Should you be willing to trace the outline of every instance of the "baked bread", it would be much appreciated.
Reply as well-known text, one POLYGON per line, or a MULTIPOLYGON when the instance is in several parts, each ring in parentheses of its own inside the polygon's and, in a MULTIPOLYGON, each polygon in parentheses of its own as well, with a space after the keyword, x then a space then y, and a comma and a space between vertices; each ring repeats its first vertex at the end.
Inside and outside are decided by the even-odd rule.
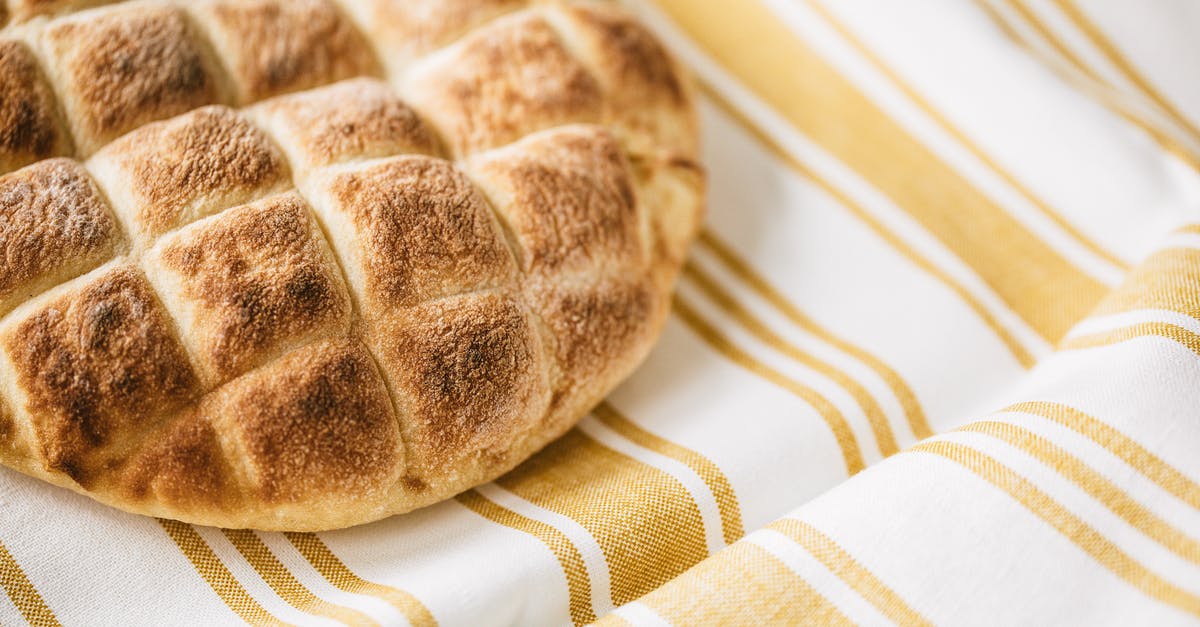
POLYGON ((430 504, 497 477, 570 428, 643 359, 664 323, 671 289, 700 216, 704 193, 692 88, 657 40, 627 15, 608 3, 528 2, 520 0, 240 0, 111 3, 71 0, 0 1, 0 463, 125 510, 203 524, 276 530, 322 530, 358 524, 430 504))

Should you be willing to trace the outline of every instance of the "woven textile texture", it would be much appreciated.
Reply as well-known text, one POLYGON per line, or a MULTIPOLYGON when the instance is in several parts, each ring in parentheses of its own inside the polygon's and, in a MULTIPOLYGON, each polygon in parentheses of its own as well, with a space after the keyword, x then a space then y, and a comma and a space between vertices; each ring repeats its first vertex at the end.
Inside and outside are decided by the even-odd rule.
MULTIPOLYGON (((710 197, 707 221, 684 270, 663 337, 644 365, 574 429, 508 475, 434 507, 337 532, 280 534, 216 529, 125 514, 6 469, 0 475, 0 624, 568 625, 828 624, 1195 624, 1200 622, 1200 80, 1200 6, 1188 0, 917 0, 630 0, 627 5, 657 31, 698 79, 710 197)), ((31 0, 7 0, 9 16, 28 9, 31 0)))

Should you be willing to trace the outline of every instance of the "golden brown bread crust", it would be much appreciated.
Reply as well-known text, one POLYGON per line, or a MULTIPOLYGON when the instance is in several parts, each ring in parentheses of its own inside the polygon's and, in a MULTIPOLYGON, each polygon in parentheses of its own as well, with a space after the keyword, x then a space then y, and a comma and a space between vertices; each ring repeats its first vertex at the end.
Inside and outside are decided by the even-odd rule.
POLYGON ((704 194, 691 87, 671 57, 648 31, 609 3, 509 0, 203 0, 195 3, 8 0, 8 25, 0 27, 0 354, 0 463, 131 511, 226 527, 313 530, 353 525, 429 504, 500 475, 567 430, 643 360, 666 318, 671 289, 699 219, 704 194))
POLYGON ((212 69, 208 67, 194 33, 182 11, 172 7, 135 6, 114 8, 100 15, 85 14, 52 22, 42 35, 54 81, 62 89, 67 114, 80 152, 86 155, 115 138, 146 123, 166 118, 221 100, 212 69))
POLYGON ((7 172, 41 159, 57 155, 69 154, 71 149, 67 133, 62 127, 53 94, 44 81, 32 51, 20 41, 0 41, 0 109, 0 173, 7 172))
POLYGON ((271 100, 255 108, 254 114, 272 133, 297 169, 307 170, 351 160, 375 158, 407 153, 440 155, 437 138, 427 124, 382 81, 363 78, 341 82, 334 85, 271 100))
POLYGON ((110 463, 105 453, 121 446, 196 394, 196 378, 167 318, 145 278, 135 269, 123 265, 85 280, 15 324, 3 334, 3 344, 23 393, 45 465, 86 487, 96 481, 110 463))
POLYGON ((338 248, 348 256, 342 262, 352 279, 367 319, 377 312, 410 306, 439 297, 501 285, 514 277, 515 266, 504 238, 483 197, 452 164, 444 160, 421 156, 399 156, 359 170, 333 175, 314 197, 327 199, 321 211, 327 225, 345 225, 333 234, 338 248))
POLYGON ((598 83, 568 51, 557 33, 541 15, 518 14, 475 32, 429 63, 417 68, 407 81, 415 105, 443 134, 453 154, 460 156, 504 145, 534 131, 571 123, 599 122, 603 108, 603 98, 598 83))
POLYGON ((400 2, 393 0, 363 0, 343 5, 375 44, 383 62, 393 74, 402 73, 418 59, 452 42, 470 29, 505 13, 514 11, 529 4, 529 0, 407 0, 400 2))
POLYGON ((236 208, 190 226, 161 241, 146 261, 150 273, 159 278, 158 288, 180 322, 182 336, 191 344, 195 360, 212 384, 216 385, 259 365, 285 348, 348 329, 351 305, 339 272, 307 204, 296 194, 288 193, 236 208))
POLYGON ((328 0, 219 0, 215 2, 199 3, 193 9, 194 15, 206 26, 208 37, 226 60, 236 91, 236 102, 246 104, 284 93, 325 85, 342 79, 379 73, 373 54, 364 38, 328 0))
POLYGON ((149 124, 108 145, 92 159, 91 166, 119 212, 141 239, 148 240, 224 208, 287 189, 290 185, 289 171, 283 156, 262 131, 240 114, 222 106, 210 106, 161 122, 149 124))
POLYGON ((75 162, 63 157, 43 161, 15 173, 0 178, 0 220, 4 227, 0 232, 0 257, 5 261, 0 267, 0 316, 45 289, 92 269, 114 256, 123 239, 119 227, 86 171, 75 162))

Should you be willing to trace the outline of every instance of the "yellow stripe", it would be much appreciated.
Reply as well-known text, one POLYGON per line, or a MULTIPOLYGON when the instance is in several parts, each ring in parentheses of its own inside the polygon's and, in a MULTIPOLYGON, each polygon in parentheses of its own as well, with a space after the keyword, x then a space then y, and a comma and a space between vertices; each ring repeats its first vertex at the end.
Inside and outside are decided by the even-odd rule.
POLYGON ((862 410, 870 425, 881 453, 885 457, 898 452, 895 436, 884 412, 872 395, 860 384, 840 369, 804 351, 773 332, 763 322, 748 311, 729 294, 709 275, 693 263, 687 262, 682 273, 699 287, 710 299, 754 336, 793 360, 819 373, 832 381, 849 393, 862 410))
POLYGON ((927 441, 912 447, 910 451, 939 455, 960 465, 1005 492, 1084 551, 1103 566, 1148 596, 1200 617, 1200 597, 1193 594, 1163 579, 1127 554, 1096 530, 1027 480, 993 458, 971 448, 955 443, 943 441, 927 441))
POLYGON ((780 19, 758 1, 738 0, 655 0, 713 57, 798 129, 856 171, 895 202, 968 265, 1013 310, 1047 341, 1056 341, 1105 294, 1105 286, 1078 269, 1029 231, 899 126, 802 41, 780 19))
POLYGON ((710 100, 718 106, 776 156, 799 174, 816 184, 870 228, 889 245, 916 266, 942 283, 953 292, 994 332, 1020 365, 1026 368, 1032 367, 1036 361, 1032 354, 1006 329, 1001 325, 992 313, 959 282, 892 233, 861 206, 796 159, 729 102, 715 88, 702 82, 701 87, 710 100))
POLYGON ((824 566, 891 620, 900 625, 931 625, 931 623, 908 605, 902 598, 830 538, 808 523, 796 519, 784 518, 771 523, 767 528, 780 532, 814 556, 824 566))
POLYGON ((1200 335, 1179 326, 1167 323, 1157 322, 1146 322, 1132 325, 1114 330, 1070 338, 1059 346, 1061 350, 1076 350, 1108 346, 1144 337, 1156 336, 1177 342, 1200 357, 1200 335))
POLYGON ((1195 139, 1200 139, 1200 130, 1176 107, 1155 88, 1118 49, 1104 34, 1100 28, 1071 0, 1053 0, 1054 4, 1084 33, 1091 42, 1117 69, 1123 76, 1137 87, 1143 94, 1157 105, 1175 122, 1190 133, 1195 139))
POLYGON ((1129 524, 1156 542, 1189 561, 1200 565, 1200 544, 1127 495, 1123 490, 1087 465, 1080 459, 1032 432, 1016 425, 995 421, 980 421, 958 429, 962 431, 984 434, 996 438, 1024 451, 1071 481, 1129 524))
POLYGON ((708 554, 702 516, 691 495, 679 481, 667 473, 604 446, 575 429, 496 482, 505 489, 542 508, 571 518, 591 534, 603 550, 610 572, 612 602, 618 606, 636 599, 658 587, 705 558, 708 554))
POLYGON ((1036 415, 1076 431, 1109 451, 1168 492, 1195 508, 1200 510, 1200 485, 1132 439, 1111 426, 1076 409, 1062 404, 1038 401, 1019 403, 1008 407, 1003 411, 1020 412, 1036 415))
POLYGON ((1110 84, 1102 77, 1070 48, 1058 38, 1056 33, 1043 21, 1037 13, 1030 8, 1024 0, 1008 0, 1009 6, 1026 22, 1063 58, 1089 79, 1099 84, 1108 85, 1110 84))
POLYGON ((708 229, 703 229, 698 237, 698 243, 711 252, 736 276, 786 318, 803 330, 862 363, 872 370, 889 386, 902 408, 907 422, 917 439, 923 439, 933 434, 919 402, 910 387, 894 369, 866 350, 833 334, 804 314, 778 290, 756 271, 726 243, 708 229))
POLYGON ((838 609, 808 583, 763 548, 748 542, 739 542, 698 565, 670 584, 639 600, 668 622, 678 625, 853 625, 838 609))
POLYGON ((295 608, 304 612, 332 619, 350 625, 376 625, 376 621, 356 610, 331 603, 316 596, 305 586, 273 555, 265 544, 250 530, 221 529, 223 533, 245 559, 276 594, 295 608))
POLYGON ((548 524, 531 519, 495 504, 474 489, 456 496, 457 501, 485 519, 538 538, 552 551, 562 567, 568 585, 569 609, 572 620, 576 625, 583 625, 596 620, 590 594, 591 584, 581 554, 567 536, 548 524))
POLYGON ((1200 250, 1189 248, 1169 248, 1155 252, 1132 272, 1123 284, 1099 305, 1093 316, 1105 315, 1143 309, 1168 309, 1200 320, 1200 250))
POLYGON ((722 523, 723 537, 728 545, 743 537, 744 533, 739 503, 731 483, 716 464, 697 452, 662 438, 639 427, 606 401, 597 406, 593 411, 598 420, 627 439, 642 447, 680 462, 692 469, 704 482, 716 500, 722 523))
POLYGON ((209 546, 191 526, 174 520, 158 519, 159 523, 181 550, 204 580, 224 603, 238 616, 247 623, 254 625, 286 625, 272 615, 250 595, 215 554, 209 546))
MULTIPOLYGON (((1094 73, 1092 69, 1068 51, 1064 58, 1070 66, 1080 77, 1064 71, 1056 64, 1051 61, 1050 66, 1059 76, 1144 132, 1164 150, 1180 159, 1184 163, 1200 173, 1200 160, 1195 153, 1182 145, 1167 133, 1148 121, 1122 101, 1121 94, 1113 87, 1094 73)), ((1047 60, 1026 38, 1009 24, 1007 19, 985 0, 976 1, 1011 39, 1024 47, 1030 53, 1047 60)), ((1057 51, 1065 50, 1065 46, 1049 28, 1033 12, 1024 15, 1036 31, 1057 51)))
POLYGON ((865 467, 857 440, 849 424, 835 406, 814 390, 766 365, 735 345, 706 320, 680 296, 676 294, 673 304, 674 313, 711 347, 739 366, 796 395, 818 412, 833 433, 842 453, 848 474, 853 475, 865 467))
POLYGON ((341 559, 337 557, 319 537, 311 533, 286 532, 284 535, 297 550, 321 575, 337 588, 347 592, 373 596, 385 601, 399 610, 414 627, 431 627, 438 624, 431 613, 415 596, 407 592, 393 587, 364 580, 348 568, 341 559))
POLYGON ((61 625, 52 610, 47 606, 43 598, 5 546, 0 541, 0 585, 26 621, 36 627, 57 627, 61 625))
POLYGON ((1128 268, 1128 264, 1091 239, 1066 220, 978 146, 960 129, 953 124, 881 59, 819 0, 811 0, 812 7, 855 49, 944 130, 1023 197, 1044 216, 1077 241, 1081 246, 1119 268, 1128 268))

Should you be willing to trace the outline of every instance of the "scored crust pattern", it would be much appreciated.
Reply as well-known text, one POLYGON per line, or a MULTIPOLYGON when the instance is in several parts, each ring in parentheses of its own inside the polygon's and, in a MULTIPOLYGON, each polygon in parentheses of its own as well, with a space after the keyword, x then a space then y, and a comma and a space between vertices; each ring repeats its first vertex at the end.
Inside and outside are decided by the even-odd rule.
POLYGON ((0 0, 0 384, 0 462, 126 510, 221 526, 314 531, 357 524, 436 502, 505 472, 566 430, 642 360, 665 321, 670 292, 704 204, 694 107, 689 83, 656 39, 624 12, 606 2, 530 2, 522 0, 256 0, 160 1, 0 0))

